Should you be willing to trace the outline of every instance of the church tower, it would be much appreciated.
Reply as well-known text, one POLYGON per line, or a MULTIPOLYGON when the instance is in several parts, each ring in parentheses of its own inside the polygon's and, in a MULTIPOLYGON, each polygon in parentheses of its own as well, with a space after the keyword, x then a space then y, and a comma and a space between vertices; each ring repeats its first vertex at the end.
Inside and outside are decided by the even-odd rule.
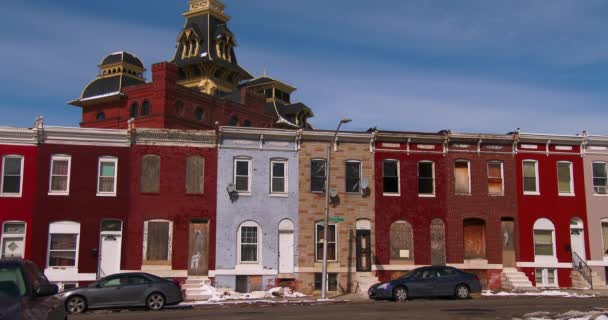
POLYGON ((234 35, 226 25, 231 18, 224 13, 225 5, 217 0, 189 0, 189 11, 184 13, 186 22, 177 39, 176 51, 172 62, 179 67, 179 84, 191 88, 195 88, 205 93, 215 95, 222 95, 230 93, 238 89, 239 82, 252 79, 251 75, 239 65, 236 57, 235 50, 237 43, 234 35))

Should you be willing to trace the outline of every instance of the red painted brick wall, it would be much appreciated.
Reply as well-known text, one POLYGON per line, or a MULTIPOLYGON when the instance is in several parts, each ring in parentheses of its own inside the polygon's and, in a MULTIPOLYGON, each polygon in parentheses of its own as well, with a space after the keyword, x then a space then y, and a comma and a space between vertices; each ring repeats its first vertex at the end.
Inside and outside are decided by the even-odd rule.
POLYGON ((0 177, 2 174, 2 157, 8 155, 19 155, 24 157, 24 162, 22 192, 22 196, 18 198, 8 197, 0 197, 0 228, 2 228, 3 223, 7 221, 22 221, 27 223, 25 246, 25 258, 31 258, 32 239, 32 234, 36 231, 33 228, 34 203, 37 179, 36 160, 38 149, 36 146, 26 146, 0 145, 0 177))

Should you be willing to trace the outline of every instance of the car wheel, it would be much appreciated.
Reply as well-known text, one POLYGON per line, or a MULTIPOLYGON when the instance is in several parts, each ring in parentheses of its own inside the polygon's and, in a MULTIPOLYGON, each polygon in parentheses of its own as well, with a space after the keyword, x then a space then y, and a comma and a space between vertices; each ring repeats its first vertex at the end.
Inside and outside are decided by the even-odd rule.
POLYGON ((465 299, 469 298, 470 294, 470 291, 468 287, 464 285, 458 285, 455 290, 455 296, 459 299, 465 299))
POLYGON ((72 314, 76 314, 83 313, 86 311, 87 307, 87 303, 83 296, 73 296, 68 299, 66 303, 66 309, 68 313, 72 314))
POLYGON ((408 299, 408 294, 406 288, 400 286, 400 287, 395 288, 393 291, 393 300, 400 302, 405 301, 408 299))
POLYGON ((162 310, 165 304, 165 298, 162 294, 158 293, 154 293, 150 295, 149 295, 147 299, 146 300, 146 306, 151 310, 162 310))

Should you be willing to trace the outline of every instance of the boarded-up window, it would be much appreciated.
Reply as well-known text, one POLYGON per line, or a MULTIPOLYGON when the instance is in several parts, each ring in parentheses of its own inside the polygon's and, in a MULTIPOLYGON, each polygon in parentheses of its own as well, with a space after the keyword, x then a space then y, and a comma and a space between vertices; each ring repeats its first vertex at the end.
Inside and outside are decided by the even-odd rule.
POLYGON ((523 161, 523 168, 524 190, 525 193, 539 193, 538 187, 537 170, 537 162, 533 160, 529 160, 527 161, 523 161))
POLYGON ((469 161, 463 160, 457 160, 455 163, 455 194, 470 194, 470 180, 469 165, 469 161))
POLYGON ((560 194, 573 194, 572 181, 572 163, 568 162, 560 162, 557 164, 558 168, 558 186, 560 194))
POLYGON ((603 221, 602 224, 603 243, 603 248, 605 256, 606 255, 608 255, 608 221, 603 221))
POLYGON ((204 194, 204 158, 197 156, 191 156, 186 159, 186 194, 204 194))
POLYGON ((165 221, 148 221, 147 224, 146 261, 169 261, 169 244, 170 238, 169 234, 170 230, 170 223, 165 221))
POLYGON ((486 257, 485 225, 485 221, 478 219, 468 219, 464 221, 463 235, 464 237, 464 259, 485 259, 486 257))
POLYGON ((488 163, 488 190, 489 194, 494 195, 503 195, 503 162, 499 161, 492 161, 488 163))
POLYGON ((431 223, 430 229, 431 245, 431 261, 432 265, 446 265, 446 253, 445 230, 445 226, 442 220, 438 219, 434 219, 431 223))
POLYGON ((413 232, 411 224, 405 221, 397 221, 391 225, 390 232, 390 240, 391 256, 391 260, 401 260, 402 262, 413 261, 414 256, 413 237, 413 232))
POLYGON ((146 155, 142 158, 141 167, 141 193, 160 193, 160 173, 161 161, 160 156, 154 155, 146 155))

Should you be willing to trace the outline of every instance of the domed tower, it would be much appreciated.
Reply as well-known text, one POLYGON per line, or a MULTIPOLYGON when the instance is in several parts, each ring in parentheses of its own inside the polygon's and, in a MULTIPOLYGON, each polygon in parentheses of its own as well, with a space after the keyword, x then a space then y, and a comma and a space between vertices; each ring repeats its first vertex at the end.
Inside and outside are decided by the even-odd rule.
POLYGON ((122 51, 110 54, 103 58, 99 66, 99 73, 96 79, 89 83, 82 92, 81 96, 77 99, 69 103, 80 107, 86 107, 90 105, 95 105, 120 99, 123 96, 121 92, 124 87, 142 84, 146 82, 143 76, 145 70, 143 62, 136 56, 127 52, 122 51))
POLYGON ((231 18, 224 13, 225 5, 217 0, 189 0, 189 11, 184 14, 186 22, 177 39, 176 51, 172 62, 179 66, 179 83, 184 86, 197 89, 207 94, 218 95, 226 94, 235 91, 241 81, 252 79, 251 75, 238 64, 234 48, 237 46, 236 38, 226 24, 231 18))

